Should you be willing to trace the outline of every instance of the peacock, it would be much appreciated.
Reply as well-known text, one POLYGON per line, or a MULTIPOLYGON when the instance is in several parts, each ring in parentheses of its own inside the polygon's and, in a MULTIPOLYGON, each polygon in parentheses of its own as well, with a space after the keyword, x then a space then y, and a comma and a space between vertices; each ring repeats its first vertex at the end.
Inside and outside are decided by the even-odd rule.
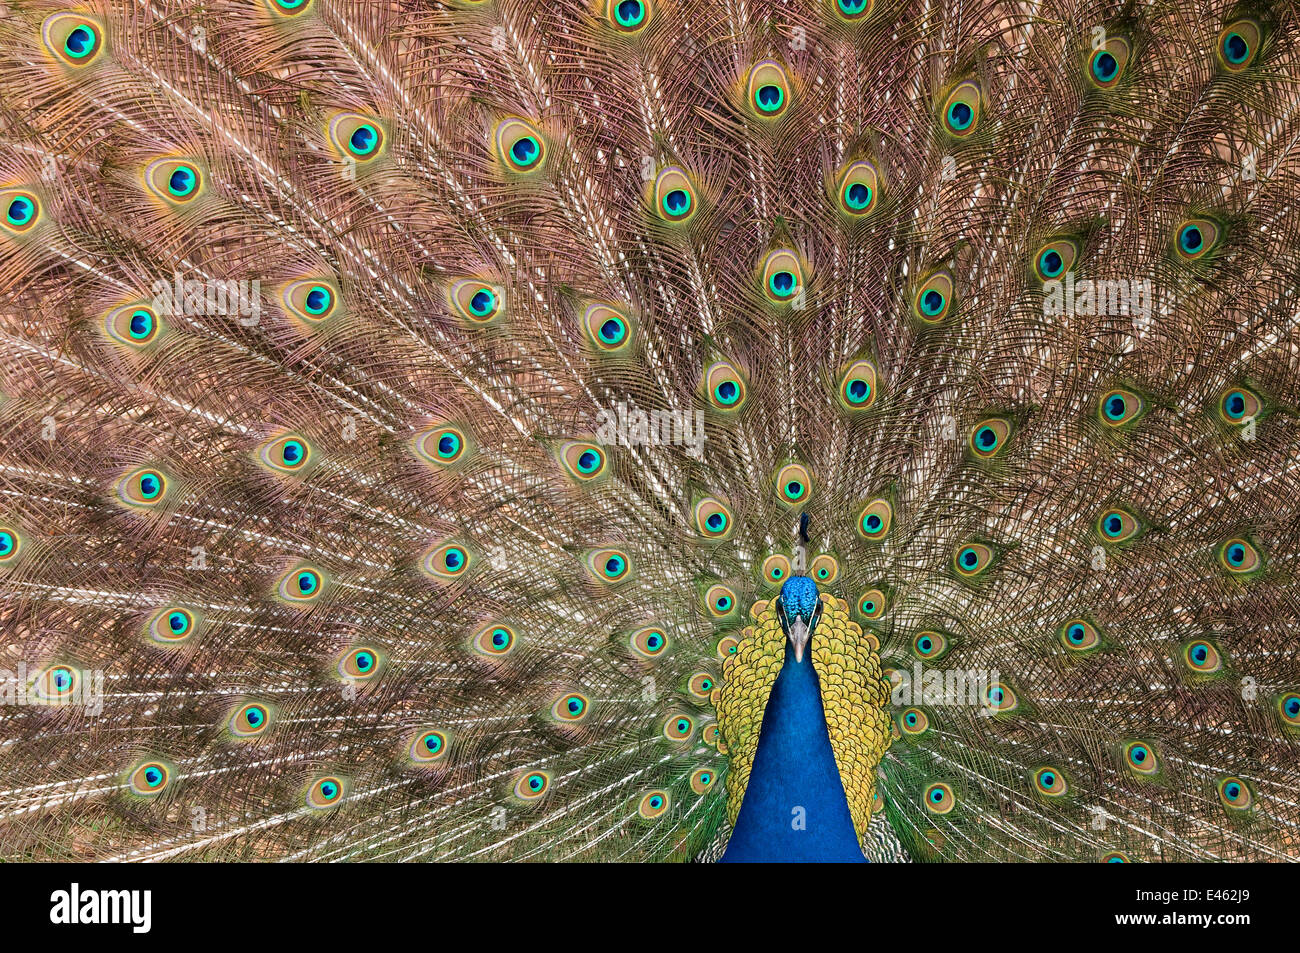
POLYGON ((0 856, 7 860, 216 861, 1294 861, 1300 858, 1300 297, 1300 7, 1280 0, 440 0, 3 0, 0 30, 0 856))

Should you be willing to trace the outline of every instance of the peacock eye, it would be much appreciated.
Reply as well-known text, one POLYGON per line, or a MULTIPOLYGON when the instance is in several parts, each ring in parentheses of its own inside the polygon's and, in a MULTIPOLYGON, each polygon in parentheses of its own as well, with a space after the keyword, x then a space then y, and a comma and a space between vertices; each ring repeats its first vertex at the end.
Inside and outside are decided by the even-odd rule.
POLYGON ((997 682, 988 688, 985 698, 987 708, 993 712, 1004 713, 1014 711, 1018 706, 1018 697, 1013 689, 1004 682, 997 682))
POLYGON ((956 798, 952 788, 947 783, 934 783, 927 787, 923 795, 923 802, 925 806, 931 813, 943 815, 951 812, 956 805, 956 798))
POLYGON ((1262 408, 1262 402, 1259 397, 1250 391, 1243 388, 1234 388, 1226 391, 1221 394, 1218 407, 1221 418, 1227 423, 1235 425, 1245 423, 1255 418, 1260 412, 1262 408))
POLYGON ((671 166, 662 170, 656 178, 654 188, 655 208, 660 218, 667 222, 677 224, 686 222, 695 214, 698 205, 696 193, 684 170, 676 166, 671 166))
POLYGON ((735 367, 727 361, 718 361, 711 365, 705 373, 704 384, 706 394, 712 406, 717 410, 729 412, 737 410, 743 403, 746 395, 745 386, 741 376, 735 367))
POLYGON ((549 788, 551 780, 549 774, 543 771, 533 771, 520 775, 516 781, 514 788, 515 796, 526 801, 534 800, 544 795, 549 788))
POLYGON ((873 0, 833 0, 836 13, 844 20, 853 21, 866 18, 871 12, 873 5, 873 0))
POLYGON ((1085 652, 1097 648, 1101 643, 1100 635, 1095 627, 1085 619, 1074 619, 1067 622, 1061 629, 1059 635, 1064 647, 1074 652, 1085 652))
POLYGON ((780 585, 791 574, 790 560, 782 554, 772 554, 764 559, 761 570, 764 582, 773 585, 780 585))
POLYGON ((866 619, 873 620, 881 618, 886 610, 886 598, 884 592, 879 589, 872 589, 862 595, 858 604, 859 611, 866 619))
POLYGON ((74 697, 81 682, 81 673, 69 665, 53 665, 43 670, 34 680, 34 691, 37 698, 47 702, 59 702, 74 697))
POLYGON ((1217 790, 1220 800, 1224 807, 1233 812, 1249 810, 1253 805, 1253 795, 1246 782, 1237 777, 1229 776, 1221 779, 1217 785, 1217 790))
POLYGON ((1219 548, 1219 559, 1222 565, 1231 573, 1241 575, 1251 574, 1261 568, 1262 562, 1260 554, 1253 544, 1244 538, 1235 538, 1222 543, 1219 548))
POLYGON ((736 600, 734 592, 727 586, 720 584, 714 584, 705 592, 704 601, 707 608, 711 615, 719 618, 729 615, 735 608, 736 600))
POLYGON ((610 353, 622 350, 631 342, 631 319, 622 311, 606 304, 592 304, 584 311, 583 324, 589 339, 599 351, 610 353))
POLYGON ((366 680, 377 674, 381 667, 381 657, 377 651, 369 647, 359 647, 351 650, 339 660, 337 670, 342 678, 352 680, 366 680))
POLYGON ((171 773, 167 766, 157 761, 149 761, 138 766, 130 774, 128 783, 130 788, 135 795, 150 797, 158 795, 169 786, 171 778, 171 773))
POLYGON ((764 260, 762 267, 762 289, 769 301, 779 304, 787 303, 803 289, 803 277, 801 264, 795 253, 788 249, 780 249, 770 253, 764 260))
POLYGON ((978 543, 971 543, 957 548, 953 558, 953 566, 962 577, 973 577, 985 571, 992 564, 995 554, 989 546, 978 543))
POLYGON ((1241 19, 1228 24, 1219 34, 1217 46, 1217 54, 1223 66, 1231 72, 1238 72, 1249 67, 1256 57, 1262 36, 1260 24, 1250 19, 1241 19))
POLYGON ((655 627, 647 627, 638 630, 630 636, 630 645, 634 653, 643 657, 652 659, 661 656, 667 646, 668 640, 662 629, 655 627))
POLYGON ((721 499, 709 497, 700 500, 694 508, 694 522, 698 533, 705 538, 719 540, 728 538, 731 534, 733 523, 731 512, 721 499))
POLYGON ((845 369, 841 376, 838 393, 842 404, 847 410, 861 410, 870 406, 875 402, 877 380, 875 368, 868 360, 858 360, 845 369))
POLYGON ((1287 693, 1279 698, 1277 707, 1284 724, 1291 727, 1300 727, 1300 694, 1294 693, 1287 693))
POLYGON ((1120 543, 1131 539, 1137 535, 1141 529, 1141 522, 1130 513, 1122 509, 1111 509, 1102 513, 1096 524, 1097 533, 1102 540, 1109 543, 1120 543))
POLYGON ((668 793, 664 791, 654 791, 645 795, 641 800, 638 806, 638 812, 640 816, 648 820, 653 820, 663 815, 669 809, 670 801, 668 793))
POLYGON ((690 694, 701 700, 706 700, 715 686, 715 681, 712 676, 706 673, 696 673, 689 679, 687 687, 690 694))
POLYGON ((272 11, 283 16, 295 16, 307 10, 313 0, 266 0, 272 11))
POLYGON ((865 216, 874 210, 879 192, 879 172, 874 164, 866 160, 859 160, 846 166, 838 177, 838 188, 837 193, 840 210, 849 216, 858 217, 865 216))
POLYGON ((440 468, 453 466, 464 458, 469 448, 469 442, 465 431, 457 426, 444 423, 433 427, 417 435, 412 445, 417 455, 426 462, 440 468))
POLYGON ((665 737, 673 741, 682 741, 687 739, 691 736, 694 726, 692 719, 684 715, 672 715, 664 722, 663 733, 665 737))
POLYGON ((583 442, 569 442, 560 449, 560 461, 571 476, 583 482, 593 480, 606 472, 608 460, 604 450, 594 444, 583 442))
POLYGON ((1145 404, 1141 397, 1130 391, 1116 388, 1103 395, 1099 404, 1099 415, 1103 424, 1112 427, 1120 427, 1136 421, 1145 411, 1145 404))
POLYGON ((383 127, 372 117, 356 113, 341 113, 331 119, 327 128, 327 137, 338 154, 354 163, 365 163, 377 158, 384 150, 386 139, 383 127))
POLYGON ((589 704, 587 697, 579 693, 571 693, 560 697, 552 704, 551 713, 556 719, 567 722, 576 722, 582 720, 588 712, 589 704))
POLYGON ((45 45, 65 66, 81 69, 97 58, 103 47, 103 33, 101 28, 82 14, 70 13, 56 13, 46 18, 42 25, 42 38, 45 45))
POLYGON ((712 785, 714 779, 714 775, 712 771, 706 768, 701 768, 692 773, 690 781, 690 785, 693 792, 698 795, 702 795, 706 793, 712 785))
POLYGON ((474 650, 480 654, 491 657, 505 655, 513 649, 516 643, 516 633, 511 627, 503 624, 496 623, 487 625, 476 632, 472 642, 474 650))
POLYGON ((40 209, 39 201, 32 193, 22 190, 9 190, 0 193, 0 206, 5 208, 5 226, 10 232, 17 233, 26 232, 36 223, 40 209))
POLYGON ((790 88, 789 81, 781 65, 773 60, 765 60, 755 65, 750 72, 747 85, 749 106, 759 118, 769 120, 778 118, 787 110, 790 100, 790 88))
POLYGON ((913 653, 922 660, 935 660, 942 656, 947 650, 947 640, 941 633, 934 631, 921 631, 914 637, 912 645, 913 653))
POLYGON ((1206 640, 1195 640, 1183 646, 1182 655, 1184 663, 1194 672, 1201 674, 1214 674, 1223 668, 1222 658, 1216 647, 1206 640))
POLYGON ((103 328, 108 337, 118 343, 134 349, 140 349, 151 343, 157 338, 163 327, 162 323, 152 308, 138 304, 114 309, 105 316, 103 328))
POLYGON ((167 645, 183 642, 191 637, 196 629, 197 619, 194 613, 188 609, 179 607, 168 607, 154 614, 151 619, 146 632, 150 639, 160 644, 167 645))
POLYGON ((281 299, 290 317, 302 323, 306 327, 313 327, 335 314, 339 300, 338 291, 328 280, 316 278, 309 278, 292 282, 285 287, 281 293, 281 299))
POLYGON ((965 138, 974 133, 980 119, 981 89, 979 84, 972 80, 966 80, 957 85, 947 97, 942 108, 943 124, 948 134, 957 138, 965 138))
POLYGON ((446 733, 439 730, 427 729, 416 733, 409 745, 407 751, 408 755, 412 761, 418 764, 426 764, 439 760, 444 757, 448 749, 448 737, 446 733))
POLYGON ((952 304, 954 285, 951 274, 945 269, 931 275, 918 288, 912 299, 913 314, 925 324, 938 324, 949 314, 952 304))
POLYGON ((779 499, 788 506, 798 505, 806 501, 810 494, 812 486, 811 473, 801 464, 792 463, 784 466, 778 471, 775 482, 779 499))
POLYGON ((343 798, 345 791, 345 785, 342 779, 335 776, 327 776, 317 780, 309 787, 306 797, 306 803, 308 807, 317 810, 323 810, 337 806, 343 798))
POLYGON ((589 572, 597 581, 609 584, 623 582, 629 578, 632 568, 629 556, 622 550, 612 548, 591 551, 585 560, 589 572))
POLYGON ((270 711, 265 705, 258 703, 247 703, 236 709, 230 717, 227 723, 230 732, 238 738, 243 739, 256 737, 264 733, 270 722, 270 711))
POLYGON ((448 299, 453 311, 471 326, 482 326, 494 322, 504 314, 503 289, 478 278, 468 278, 454 281, 448 289, 448 299))
POLYGON ((145 183, 154 194, 173 205, 182 205, 190 202, 202 192, 203 176, 197 164, 188 159, 162 158, 149 163, 145 171, 145 183))
POLYGON ((475 560, 468 548, 457 542, 445 542, 430 549, 421 560, 421 569, 427 574, 441 580, 454 580, 465 574, 475 560))
POLYGON ((324 580, 321 571, 311 566, 302 566, 284 575, 278 587, 279 596, 289 602, 296 603, 306 603, 315 600, 323 590, 324 580))
POLYGON ((1220 232, 1218 224, 1208 219, 1197 218, 1182 222, 1176 231, 1175 247, 1179 257, 1186 261, 1196 261, 1206 256, 1218 243, 1220 232))
POLYGON ((513 173, 522 173, 535 171, 541 167, 544 161, 546 151, 544 141, 539 131, 527 121, 515 118, 502 121, 497 128, 495 138, 498 156, 506 170, 513 173))
POLYGON ((1068 786, 1060 769, 1053 767, 1041 767, 1035 771, 1033 777, 1035 788, 1039 793, 1051 797, 1060 797, 1067 792, 1068 786))
POLYGON ((158 470, 151 468, 142 468, 126 475, 117 484, 117 496, 122 503, 136 509, 145 509, 154 507, 165 498, 168 488, 167 478, 158 470))
POLYGON ((304 470, 312 455, 310 444, 302 437, 291 434, 279 438, 264 445, 258 452, 258 459, 268 468, 281 473, 294 473, 304 470))
POLYGON ((971 431, 968 445, 978 459, 992 459, 1002 452, 1012 432, 1011 422, 1000 418, 990 418, 976 424, 971 431))
POLYGON ((609 0, 607 16, 610 23, 619 33, 632 34, 638 32, 646 26, 651 16, 651 7, 643 0, 609 0))
POLYGON ((860 535, 869 540, 878 540, 883 538, 888 532, 892 522, 892 505, 889 500, 882 497, 869 501, 859 515, 857 525, 860 535))
POLYGON ((909 708, 903 712, 899 720, 902 733, 913 736, 922 734, 928 730, 929 726, 928 716, 920 708, 909 708))
POLYGON ((818 583, 831 584, 839 577, 839 563, 834 557, 828 554, 821 554, 812 560, 809 566, 809 573, 818 583))
POLYGON ((1145 742, 1135 741, 1126 745, 1124 750, 1125 760, 1130 769, 1142 775, 1151 775, 1156 773, 1158 769, 1158 760, 1152 747, 1145 742))
POLYGON ((16 530, 6 527, 0 527, 0 563, 11 560, 18 552, 21 546, 21 538, 16 530))
POLYGON ((1079 249, 1075 242, 1067 239, 1058 239, 1047 244, 1040 250, 1035 259, 1035 273, 1040 281, 1058 280, 1066 273, 1072 270, 1078 255, 1079 249))

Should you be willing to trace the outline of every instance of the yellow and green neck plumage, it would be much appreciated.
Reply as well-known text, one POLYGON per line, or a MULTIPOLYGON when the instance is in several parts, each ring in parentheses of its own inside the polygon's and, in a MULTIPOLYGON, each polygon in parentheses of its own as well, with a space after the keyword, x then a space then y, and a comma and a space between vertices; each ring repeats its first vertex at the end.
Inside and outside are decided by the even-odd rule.
POLYGON ((793 577, 784 584, 780 598, 755 604, 750 611, 756 624, 743 630, 735 652, 724 665, 722 685, 713 693, 723 745, 729 757, 728 816, 734 828, 726 860, 861 860, 857 846, 865 836, 874 800, 875 770, 890 741, 889 692, 877 653, 878 643, 849 618, 847 604, 827 594, 818 594, 815 583, 807 577, 793 577))

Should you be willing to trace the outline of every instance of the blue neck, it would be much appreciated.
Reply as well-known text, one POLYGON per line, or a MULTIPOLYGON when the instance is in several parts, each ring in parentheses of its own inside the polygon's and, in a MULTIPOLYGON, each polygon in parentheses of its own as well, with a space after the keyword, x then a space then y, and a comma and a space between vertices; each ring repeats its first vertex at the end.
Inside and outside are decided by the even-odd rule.
POLYGON ((737 822, 721 862, 866 862, 860 849, 827 731, 817 677, 808 652, 800 664, 789 649, 767 705, 751 775, 737 822))

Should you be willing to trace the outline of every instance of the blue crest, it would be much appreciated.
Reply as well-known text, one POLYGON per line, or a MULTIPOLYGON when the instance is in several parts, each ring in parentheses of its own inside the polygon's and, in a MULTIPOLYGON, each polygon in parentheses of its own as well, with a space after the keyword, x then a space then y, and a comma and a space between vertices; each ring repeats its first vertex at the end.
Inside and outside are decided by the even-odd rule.
POLYGON ((782 586, 780 599, 789 617, 801 616, 806 619, 810 619, 818 603, 819 593, 816 583, 808 576, 791 576, 782 586))

